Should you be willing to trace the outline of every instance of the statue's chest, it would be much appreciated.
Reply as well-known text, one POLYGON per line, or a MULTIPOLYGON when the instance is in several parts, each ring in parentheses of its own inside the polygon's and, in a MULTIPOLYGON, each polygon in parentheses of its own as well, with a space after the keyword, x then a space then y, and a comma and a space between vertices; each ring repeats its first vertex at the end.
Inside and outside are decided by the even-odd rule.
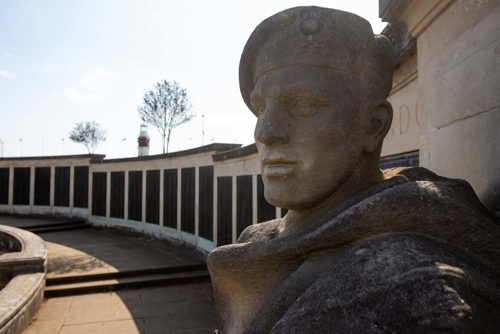
POLYGON ((279 254, 261 254, 250 256, 243 253, 240 257, 237 251, 233 255, 229 250, 224 257, 219 257, 210 266, 216 306, 220 310, 224 310, 219 316, 219 324, 224 333, 241 333, 254 318, 259 310, 274 293, 281 283, 300 266, 302 260, 279 254))

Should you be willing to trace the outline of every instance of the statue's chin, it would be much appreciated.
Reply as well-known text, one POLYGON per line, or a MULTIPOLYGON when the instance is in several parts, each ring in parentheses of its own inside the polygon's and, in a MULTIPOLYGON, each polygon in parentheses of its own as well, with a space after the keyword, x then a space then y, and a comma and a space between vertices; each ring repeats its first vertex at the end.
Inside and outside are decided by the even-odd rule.
POLYGON ((275 187, 266 187, 264 192, 264 196, 267 202, 273 206, 289 210, 300 210, 308 207, 308 201, 300 195, 300 190, 294 189, 287 190, 280 186, 277 190, 275 187))
POLYGON ((273 206, 288 209, 290 209, 291 205, 290 200, 284 196, 280 194, 282 192, 267 190, 267 188, 264 192, 264 196, 267 202, 273 206))

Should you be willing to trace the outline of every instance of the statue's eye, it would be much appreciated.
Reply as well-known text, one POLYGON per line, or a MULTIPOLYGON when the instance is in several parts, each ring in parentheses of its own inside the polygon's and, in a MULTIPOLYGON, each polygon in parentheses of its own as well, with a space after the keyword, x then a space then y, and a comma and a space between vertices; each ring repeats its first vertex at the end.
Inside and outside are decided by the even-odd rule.
POLYGON ((309 94, 297 94, 292 98, 288 99, 286 104, 288 109, 292 114, 305 117, 314 115, 321 111, 321 109, 328 106, 329 104, 327 100, 322 98, 319 98, 309 94))

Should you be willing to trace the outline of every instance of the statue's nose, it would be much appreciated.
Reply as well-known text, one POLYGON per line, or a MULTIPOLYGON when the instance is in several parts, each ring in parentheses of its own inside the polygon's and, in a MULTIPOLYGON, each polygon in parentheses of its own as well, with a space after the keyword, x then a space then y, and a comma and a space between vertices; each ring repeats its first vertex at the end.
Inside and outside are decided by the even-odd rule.
POLYGON ((283 113, 278 106, 274 103, 269 103, 266 107, 262 114, 259 117, 256 126, 254 134, 255 140, 264 144, 268 146, 279 145, 287 143, 289 139, 285 124, 285 121, 283 113))

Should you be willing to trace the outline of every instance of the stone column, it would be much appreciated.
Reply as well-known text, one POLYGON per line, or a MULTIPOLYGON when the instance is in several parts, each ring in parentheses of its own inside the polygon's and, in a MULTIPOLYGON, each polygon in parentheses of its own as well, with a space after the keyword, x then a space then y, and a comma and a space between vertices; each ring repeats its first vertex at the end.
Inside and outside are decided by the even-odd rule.
MULTIPOLYGON (((55 166, 50 166, 50 206, 52 210, 54 208, 55 198, 55 166)), ((90 201, 89 205, 91 203, 90 201)))
POLYGON ((234 174, 232 177, 232 243, 235 243, 237 238, 237 186, 236 177, 234 174))
POLYGON ((160 181, 160 188, 159 186, 160 191, 159 196, 159 224, 160 226, 164 226, 164 170, 162 169, 160 169, 160 178, 159 183, 160 181))
POLYGON ((14 184, 14 167, 10 166, 12 167, 9 167, 9 177, 8 196, 8 205, 11 206, 13 205, 14 184))
POLYGON ((29 197, 29 204, 31 207, 34 206, 34 201, 35 183, 35 168, 36 167, 32 166, 30 168, 30 178, 29 197))
POLYGON ((128 210, 129 186, 129 171, 127 170, 125 170, 124 183, 124 220, 127 221, 128 219, 128 210))
POLYGON ((143 223, 146 222, 146 190, 147 192, 146 185, 146 170, 142 170, 141 176, 142 180, 142 193, 141 197, 142 201, 142 206, 141 210, 142 215, 141 220, 143 223))
POLYGON ((73 166, 70 166, 70 175, 69 194, 69 204, 70 210, 71 212, 74 206, 74 182, 75 166, 71 165, 73 166))
POLYGON ((107 171, 106 174, 106 217, 108 218, 110 217, 110 213, 111 195, 111 175, 110 171, 107 171))
POLYGON ((200 191, 199 186, 199 167, 195 167, 195 235, 198 236, 199 234, 199 195, 200 191))
POLYGON ((218 244, 218 228, 217 223, 218 215, 217 211, 218 195, 218 189, 217 174, 215 168, 214 169, 213 192, 213 238, 214 246, 218 244))
POLYGON ((181 224, 182 220, 181 213, 181 209, 182 209, 181 205, 182 195, 181 197, 182 185, 182 172, 180 168, 178 168, 177 171, 177 198, 177 230, 181 231, 181 224))
POLYGON ((253 174, 255 175, 252 175, 252 224, 257 224, 258 222, 258 202, 257 191, 257 175, 253 174))

